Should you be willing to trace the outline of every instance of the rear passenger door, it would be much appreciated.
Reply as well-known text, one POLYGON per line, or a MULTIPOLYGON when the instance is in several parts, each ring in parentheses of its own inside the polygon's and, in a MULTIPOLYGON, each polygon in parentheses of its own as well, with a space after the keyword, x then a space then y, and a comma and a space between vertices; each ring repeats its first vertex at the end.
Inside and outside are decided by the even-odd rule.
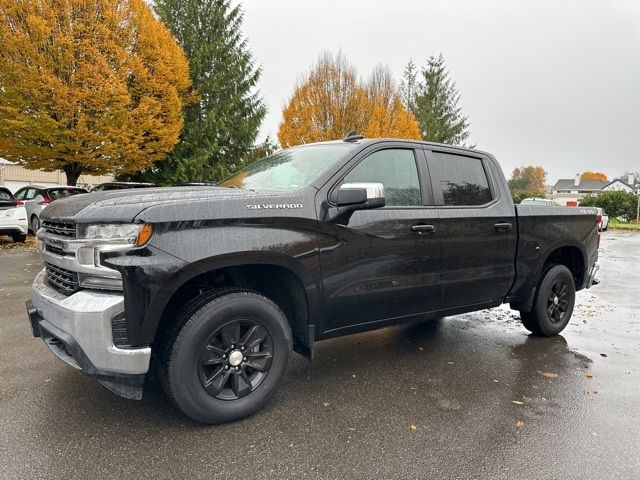
POLYGON ((506 295, 515 277, 514 263, 517 239, 515 212, 510 197, 505 198, 504 186, 505 180, 496 164, 488 158, 465 151, 444 148, 425 151, 433 190, 434 200, 439 216, 437 233, 440 244, 440 279, 443 289, 442 308, 460 307, 496 300, 506 295))

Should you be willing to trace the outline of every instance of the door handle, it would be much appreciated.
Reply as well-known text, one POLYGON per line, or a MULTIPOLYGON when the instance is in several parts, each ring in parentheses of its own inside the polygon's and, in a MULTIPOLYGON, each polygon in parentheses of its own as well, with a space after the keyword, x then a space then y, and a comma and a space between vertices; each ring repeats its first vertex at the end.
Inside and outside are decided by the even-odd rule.
POLYGON ((496 223, 495 226, 494 225, 496 231, 501 232, 507 232, 511 231, 512 227, 512 224, 510 223, 496 223))
POLYGON ((419 225, 415 225, 411 226, 411 231, 416 233, 421 234, 431 233, 436 231, 436 229, 434 225, 430 225, 420 224, 419 225))

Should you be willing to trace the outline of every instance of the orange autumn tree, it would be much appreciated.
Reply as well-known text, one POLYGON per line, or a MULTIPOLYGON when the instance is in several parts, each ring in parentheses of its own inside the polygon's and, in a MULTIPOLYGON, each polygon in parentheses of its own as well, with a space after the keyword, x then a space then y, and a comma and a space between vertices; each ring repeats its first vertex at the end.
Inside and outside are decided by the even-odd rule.
POLYGON ((370 103, 370 112, 367 125, 362 132, 366 137, 375 138, 380 137, 421 139, 418 122, 415 117, 404 105, 398 93, 397 86, 388 67, 379 64, 375 69, 366 86, 367 95, 370 103))
POLYGON ((581 174, 581 179, 584 180, 595 180, 600 181, 605 183, 608 182, 607 176, 603 173, 599 172, 586 171, 581 174))
POLYGON ((320 57, 307 76, 295 86, 293 95, 283 111, 283 119, 278 130, 278 140, 283 148, 305 143, 342 138, 350 131, 355 130, 370 137, 420 138, 418 126, 412 114, 406 110, 395 90, 395 85, 388 69, 378 66, 370 81, 364 85, 359 82, 356 70, 340 52, 335 56, 325 52, 320 57), (389 81, 393 87, 393 93, 385 83, 389 81))
POLYGON ((63 169, 69 184, 75 184, 81 173, 130 173, 148 167, 171 151, 178 141, 182 125, 182 107, 192 98, 187 59, 168 30, 155 18, 148 5, 142 0, 0 0, 0 156, 30 168, 48 170, 63 169))

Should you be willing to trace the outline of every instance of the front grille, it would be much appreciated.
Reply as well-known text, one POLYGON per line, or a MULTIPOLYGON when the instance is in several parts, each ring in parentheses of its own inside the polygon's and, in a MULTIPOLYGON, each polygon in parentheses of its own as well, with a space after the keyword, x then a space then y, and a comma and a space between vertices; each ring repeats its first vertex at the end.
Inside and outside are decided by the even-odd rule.
POLYGON ((76 228, 75 224, 71 223, 48 221, 42 221, 42 228, 47 232, 53 234, 72 238, 76 238, 76 228))
POLYGON ((53 245, 45 244, 46 251, 62 256, 69 255, 61 248, 53 245))
POLYGON ((69 295, 74 293, 80 289, 79 285, 78 274, 60 267, 53 265, 49 263, 45 263, 46 277, 50 285, 62 292, 69 295))

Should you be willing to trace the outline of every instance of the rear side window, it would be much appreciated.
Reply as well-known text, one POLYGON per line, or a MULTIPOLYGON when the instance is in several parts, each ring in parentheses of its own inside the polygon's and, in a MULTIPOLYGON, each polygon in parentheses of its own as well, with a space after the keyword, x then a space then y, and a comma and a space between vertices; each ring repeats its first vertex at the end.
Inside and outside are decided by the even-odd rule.
POLYGON ((348 173, 342 183, 381 183, 385 187, 386 206, 418 206, 422 204, 418 171, 413 151, 405 149, 388 149, 375 152, 367 157, 348 173))
POLYGON ((0 207, 14 206, 16 205, 16 201, 11 193, 8 189, 0 188, 0 207))
POLYGON ((84 189, 68 188, 55 188, 53 189, 48 189, 47 193, 49 197, 52 201, 83 193, 87 193, 84 189))
POLYGON ((481 159, 453 154, 437 152, 433 152, 428 162, 429 170, 434 186, 436 198, 441 194, 443 205, 448 206, 470 206, 483 205, 493 200, 486 172, 481 159))

